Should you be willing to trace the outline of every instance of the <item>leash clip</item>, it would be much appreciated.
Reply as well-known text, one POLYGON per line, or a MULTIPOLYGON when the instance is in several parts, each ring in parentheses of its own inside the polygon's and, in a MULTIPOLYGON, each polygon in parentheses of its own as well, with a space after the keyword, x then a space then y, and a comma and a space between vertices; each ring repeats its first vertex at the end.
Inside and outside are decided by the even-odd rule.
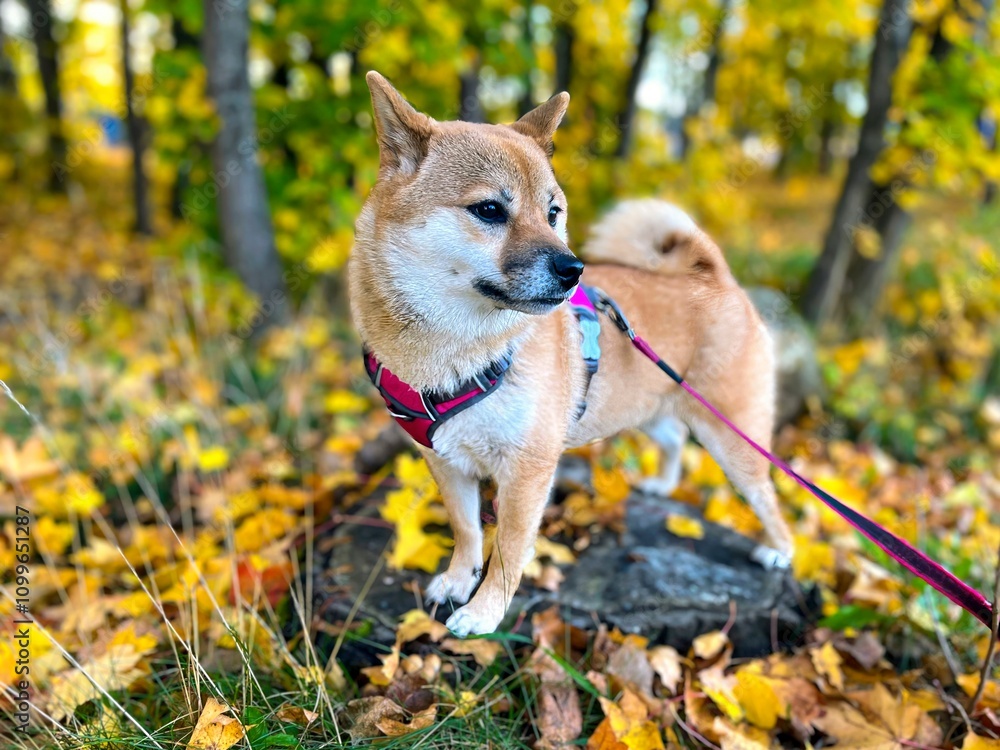
POLYGON ((624 333, 628 336, 630 340, 634 340, 636 335, 630 323, 616 302, 605 293, 601 289, 594 287, 595 296, 594 305, 596 309, 606 314, 611 321, 624 333))

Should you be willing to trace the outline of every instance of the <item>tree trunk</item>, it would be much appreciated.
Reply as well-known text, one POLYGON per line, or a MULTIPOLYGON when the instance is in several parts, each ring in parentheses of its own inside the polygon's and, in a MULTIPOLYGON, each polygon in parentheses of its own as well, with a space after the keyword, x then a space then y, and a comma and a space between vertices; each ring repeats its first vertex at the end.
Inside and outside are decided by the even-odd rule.
POLYGON ((687 103, 680 134, 680 141, 679 150, 681 159, 685 158, 690 147, 690 140, 687 134, 686 123, 698 115, 707 104, 715 101, 718 75, 722 60, 722 52, 721 47, 725 22, 730 12, 733 0, 722 0, 719 8, 719 12, 711 34, 711 44, 708 54, 708 60, 700 91, 691 99, 687 103))
MULTIPOLYGON (((880 239, 880 252, 874 258, 863 255, 853 248, 845 277, 843 293, 834 314, 843 314, 850 332, 857 335, 869 326, 891 269, 894 265, 905 233, 912 221, 911 215, 893 197, 884 206, 884 210, 873 223, 880 239)), ((873 197, 887 194, 887 188, 873 185, 871 191, 873 197)), ((872 203, 869 210, 874 210, 875 205, 884 205, 872 203)))
POLYGON ((0 16, 0 95, 17 97, 17 83, 16 72, 12 61, 6 53, 6 34, 4 29, 2 16, 0 16))
POLYGON ((533 109, 535 105, 532 89, 532 73, 536 65, 533 28, 531 14, 532 16, 533 3, 529 0, 524 5, 524 18, 523 33, 524 43, 528 50, 528 68, 524 78, 524 91, 518 102, 518 117, 522 116, 533 109))
POLYGON ((263 173, 256 157, 258 143, 254 104, 248 76, 249 17, 247 0, 229 0, 224 4, 204 0, 205 26, 203 36, 203 52, 207 73, 207 89, 222 123, 212 146, 213 178, 218 192, 218 209, 224 257, 246 286, 259 297, 262 308, 260 328, 286 320, 288 313, 287 297, 280 260, 276 252, 263 173))
POLYGON ((892 96, 892 79, 903 50, 907 24, 901 20, 906 18, 907 0, 884 0, 875 34, 875 42, 869 69, 868 106, 862 122, 857 149, 849 164, 848 170, 820 256, 810 275, 802 305, 804 316, 815 325, 820 325, 830 319, 842 294, 853 243, 854 228, 863 217, 871 186, 869 174, 884 145, 884 133, 892 96))
MULTIPOLYGON (((172 217, 176 219, 184 219, 183 202, 185 193, 190 184, 190 176, 194 163, 201 158, 205 145, 197 141, 188 145, 188 156, 182 159, 178 165, 174 182, 170 190, 170 209, 172 217)), ((176 50, 189 49, 198 50, 201 46, 199 36, 187 30, 182 21, 174 15, 171 19, 171 32, 176 50)))
POLYGON ((629 154, 634 136, 634 121, 637 109, 636 94, 649 53, 652 37, 652 31, 651 22, 656 10, 658 0, 647 0, 647 5, 641 21, 636 51, 626 88, 624 103, 618 119, 618 124, 620 131, 620 136, 615 156, 619 158, 624 158, 629 154))
POLYGON ((50 168, 49 189, 54 192, 64 192, 64 179, 70 168, 66 165, 67 148, 62 121, 62 102, 59 69, 58 50, 53 34, 53 21, 50 0, 27 0, 28 9, 30 13, 40 77, 43 85, 47 123, 49 157, 51 161, 50 168))
POLYGON ((711 46, 709 51, 708 62, 703 79, 701 97, 699 109, 710 102, 714 102, 716 97, 716 89, 718 74, 722 60, 721 49, 725 23, 732 7, 732 0, 722 0, 719 10, 718 18, 713 30, 711 46))
POLYGON ((478 93, 480 78, 480 62, 478 57, 470 67, 460 74, 460 102, 458 119, 469 122, 481 123, 485 121, 485 114, 478 93))
POLYGON ((2 17, 0 17, 0 115, 4 120, 0 125, 0 152, 11 155, 13 163, 11 174, 13 181, 17 181, 22 173, 23 161, 23 151, 19 146, 19 137, 23 119, 19 116, 23 109, 23 105, 19 99, 16 70, 11 59, 6 53, 6 38, 2 17))
POLYGON ((817 169, 819 174, 823 176, 829 175, 833 164, 832 141, 834 134, 834 126, 832 118, 828 116, 823 119, 820 134, 820 140, 817 169))
POLYGON ((985 368, 981 388, 981 400, 985 400, 988 396, 1000 397, 1000 344, 999 342, 985 368))
POLYGON ((555 63, 555 93, 569 91, 572 78, 572 54, 575 35, 571 23, 567 21, 556 26, 554 43, 555 63))
POLYGON ((124 88, 128 131, 133 157, 133 195, 135 211, 135 231, 140 234, 153 235, 152 222, 148 198, 148 184, 144 169, 144 163, 146 123, 135 111, 134 103, 134 77, 130 56, 130 30, 128 0, 121 0, 122 26, 122 43, 124 88))
MULTIPOLYGON (((899 251, 906 230, 911 222, 911 216, 898 202, 897 191, 907 189, 906 181, 901 179, 886 185, 871 184, 864 210, 864 217, 858 224, 870 224, 879 236, 880 245, 877 257, 867 257, 860 252, 856 242, 852 242, 842 292, 835 304, 833 315, 844 319, 848 333, 858 336, 870 326, 884 287, 899 251)), ((944 35, 942 24, 935 31, 929 55, 941 65, 955 47, 944 35)))

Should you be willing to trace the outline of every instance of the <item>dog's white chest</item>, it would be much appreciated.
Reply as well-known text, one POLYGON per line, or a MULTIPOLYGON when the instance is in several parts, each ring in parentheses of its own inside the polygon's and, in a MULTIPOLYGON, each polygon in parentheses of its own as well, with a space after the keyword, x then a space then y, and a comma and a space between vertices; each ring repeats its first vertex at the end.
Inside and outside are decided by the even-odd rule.
POLYGON ((502 473, 505 466, 518 452, 524 450, 526 437, 535 405, 524 389, 506 382, 492 394, 442 425, 434 434, 434 450, 442 458, 454 464, 466 474, 482 477, 494 477, 502 473))

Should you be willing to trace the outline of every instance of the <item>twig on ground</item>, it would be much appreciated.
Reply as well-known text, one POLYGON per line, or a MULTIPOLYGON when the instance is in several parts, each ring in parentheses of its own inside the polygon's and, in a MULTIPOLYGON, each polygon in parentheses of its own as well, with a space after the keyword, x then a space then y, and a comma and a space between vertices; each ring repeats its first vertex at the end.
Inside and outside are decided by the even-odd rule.
POLYGON ((997 569, 995 573, 993 607, 991 625, 991 635, 981 670, 979 684, 975 693, 972 697, 968 706, 969 716, 973 715, 976 706, 983 695, 991 669, 998 636, 998 627, 1000 627, 1000 549, 998 549, 997 569))
POLYGON ((943 630, 938 612, 931 600, 929 590, 925 590, 924 595, 928 610, 930 613, 934 623, 934 631, 936 636, 944 658, 950 671, 953 682, 957 682, 957 678, 962 672, 958 664, 955 656, 943 630))

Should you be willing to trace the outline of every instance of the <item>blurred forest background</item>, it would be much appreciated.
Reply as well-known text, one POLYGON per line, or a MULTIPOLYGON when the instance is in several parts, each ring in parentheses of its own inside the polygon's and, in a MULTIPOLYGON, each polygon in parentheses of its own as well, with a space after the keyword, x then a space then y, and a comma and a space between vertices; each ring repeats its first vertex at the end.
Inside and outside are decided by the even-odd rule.
MULTIPOLYGON (((797 362, 817 375, 795 392, 776 446, 825 487, 941 559, 981 589, 991 589, 1000 533, 1000 15, 992 0, 593 0, 365 0, 0 0, 0 378, 10 389, 0 403, 0 564, 7 594, 12 588, 15 506, 32 509, 33 572, 35 745, 130 737, 128 747, 154 747, 212 730, 220 750, 240 740, 259 748, 340 741, 340 731, 502 746, 590 737, 596 748, 816 741, 818 732, 849 748, 852 709, 867 720, 901 701, 915 712, 891 725, 891 746, 960 746, 997 737, 1000 691, 978 680, 989 634, 903 573, 791 485, 778 486, 798 535, 794 577, 820 594, 824 627, 786 661, 756 661, 734 673, 723 645, 674 656, 623 636, 602 641, 606 653, 641 652, 657 673, 647 692, 603 673, 600 660, 577 642, 544 666, 516 639, 489 653, 443 645, 436 663, 427 655, 444 635, 419 614, 362 674, 337 664, 342 643, 361 636, 349 623, 322 623, 311 586, 312 545, 370 498, 390 497, 375 521, 396 532, 386 565, 433 571, 449 545, 425 467, 404 455, 384 469, 358 462, 389 423, 364 381, 340 277, 352 243, 352 223, 377 176, 378 157, 364 73, 378 69, 418 108, 436 118, 508 123, 561 89, 573 98, 556 140, 555 171, 568 196, 571 244, 581 246, 589 225, 620 196, 659 195, 678 202, 721 242, 741 283, 777 289, 780 318, 799 332, 797 362), (554 728, 544 706, 554 671, 569 676, 580 724, 554 728), (337 641, 323 656, 288 630, 290 620, 337 641), (838 726, 809 714, 793 693, 845 712, 838 726), (399 697, 404 672, 411 697, 418 674, 435 699, 416 708, 399 697), (936 656, 899 658, 898 638, 933 642, 936 656), (843 697, 875 682, 895 698, 876 705, 843 697), (354 703, 388 692, 406 719, 354 703), (205 720, 201 690, 234 707, 235 727, 221 710, 205 720), (766 695, 775 715, 763 714, 750 695, 766 695), (812 669, 814 687, 787 682, 812 669), (423 638, 419 665, 406 644, 423 638)), ((567 493, 548 515, 533 582, 551 590, 599 528, 619 528, 629 487, 656 470, 656 452, 636 435, 582 452, 594 469, 592 486, 567 493)), ((754 536, 760 529, 703 451, 691 445, 678 498, 711 521, 754 536)), ((10 676, 16 651, 0 642, 0 682, 10 676)), ((553 649, 551 627, 536 624, 535 647, 553 649)), ((667 522, 674 535, 696 537, 701 526, 667 522)), ((12 598, 5 596, 0 616, 13 619, 12 598)))

